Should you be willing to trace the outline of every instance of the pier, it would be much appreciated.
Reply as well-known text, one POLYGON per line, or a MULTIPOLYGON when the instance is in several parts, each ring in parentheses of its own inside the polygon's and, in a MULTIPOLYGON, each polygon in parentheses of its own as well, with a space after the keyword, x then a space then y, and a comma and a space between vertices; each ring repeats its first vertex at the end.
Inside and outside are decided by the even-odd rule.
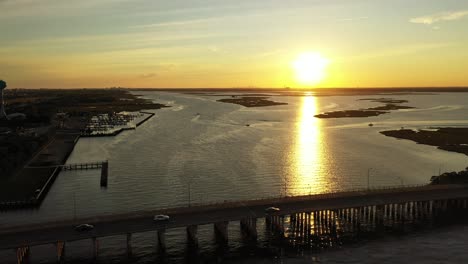
POLYGON ((61 164, 62 169, 66 171, 67 170, 86 170, 103 168, 105 163, 107 167, 108 161, 102 161, 100 162, 81 163, 68 164, 62 165, 61 164))
POLYGON ((198 248, 197 230, 199 225, 213 225, 216 243, 227 246, 229 240, 228 225, 232 222, 239 222, 242 238, 256 242, 259 222, 264 222, 266 231, 272 234, 272 239, 297 246, 309 248, 321 248, 335 245, 356 237, 372 234, 377 235, 389 232, 402 232, 427 226, 437 226, 468 221, 468 186, 454 185, 439 186, 405 187, 391 189, 371 190, 361 190, 304 196, 275 198, 192 206, 188 207, 172 208, 85 219, 55 223, 43 223, 35 225, 11 227, 0 231, 1 238, 0 249, 14 249, 21 253, 23 259, 27 259, 33 251, 29 252, 31 247, 44 244, 57 244, 58 259, 65 260, 65 242, 88 239, 93 245, 95 258, 99 253, 99 238, 119 235, 126 236, 128 256, 132 254, 132 233, 157 231, 155 242, 163 253, 167 245, 165 234, 167 230, 182 227, 186 228, 187 245, 192 248, 198 248), (87 232, 78 232, 73 229, 76 222, 94 224, 94 229, 87 232), (155 214, 167 214, 171 218, 167 221, 152 221, 155 214), (279 207, 280 211, 268 213, 264 210, 271 206, 279 207))

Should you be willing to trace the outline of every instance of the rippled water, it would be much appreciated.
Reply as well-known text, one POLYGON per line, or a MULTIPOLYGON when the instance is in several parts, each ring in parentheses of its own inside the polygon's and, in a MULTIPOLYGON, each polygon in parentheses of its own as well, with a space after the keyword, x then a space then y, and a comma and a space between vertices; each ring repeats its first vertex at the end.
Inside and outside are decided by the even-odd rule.
MULTIPOLYGON (((143 96, 172 107, 155 111, 156 116, 134 131, 127 131, 113 138, 81 138, 67 163, 109 160, 110 168, 108 189, 99 188, 99 171, 67 171, 60 174, 39 210, 4 213, 0 215, 0 226, 73 218, 75 213, 78 217, 90 216, 228 200, 252 199, 271 196, 307 194, 366 187, 368 170, 371 186, 427 183, 431 176, 441 171, 458 171, 467 167, 467 156, 384 136, 378 131, 401 128, 425 128, 433 126, 468 126, 466 102, 468 94, 448 93, 433 95, 390 95, 396 99, 408 99, 415 109, 397 111, 377 117, 338 119, 316 119, 313 115, 325 111, 373 107, 381 104, 356 100, 370 96, 296 97, 274 96, 272 100, 289 103, 284 106, 257 108, 245 108, 238 105, 215 102, 219 97, 161 92, 137 92, 143 96), (369 127, 371 121, 375 126, 369 127)), ((155 260, 155 233, 136 234, 133 241, 137 264, 155 260)), ((121 260, 125 250, 125 237, 104 238, 101 248, 102 258, 111 262, 121 260)), ((171 230, 168 234, 169 260, 179 261, 184 258, 183 230, 171 230)), ((91 256, 90 241, 78 241, 66 254, 72 257, 91 256)), ((45 262, 54 262, 54 247, 45 245, 33 250, 33 258, 45 262)), ((211 225, 200 228, 202 252, 210 252, 213 248, 211 225)), ((235 242, 239 232, 238 223, 233 223, 230 228, 234 249, 243 250, 243 245, 235 242)))

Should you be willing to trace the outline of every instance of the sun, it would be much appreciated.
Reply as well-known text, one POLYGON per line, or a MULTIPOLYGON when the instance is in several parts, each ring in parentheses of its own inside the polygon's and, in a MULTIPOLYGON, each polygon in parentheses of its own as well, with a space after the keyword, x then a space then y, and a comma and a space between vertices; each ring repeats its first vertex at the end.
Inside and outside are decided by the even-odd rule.
POLYGON ((303 84, 313 85, 318 83, 324 79, 326 74, 326 69, 330 62, 327 58, 323 57, 320 53, 314 52, 306 52, 308 53, 303 53, 299 55, 293 63, 293 67, 295 71, 296 77, 299 82, 303 84))

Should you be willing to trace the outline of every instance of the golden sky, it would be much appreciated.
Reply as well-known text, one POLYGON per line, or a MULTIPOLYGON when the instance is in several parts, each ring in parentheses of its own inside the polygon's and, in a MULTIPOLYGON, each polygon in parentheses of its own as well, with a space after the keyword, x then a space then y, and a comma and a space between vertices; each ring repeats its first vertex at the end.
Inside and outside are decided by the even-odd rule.
POLYGON ((217 87, 357 87, 468 86, 468 1, 440 0, 391 1, 375 0, 293 0, 289 1, 269 0, 239 0, 235 1, 203 0, 192 1, 134 0, 91 0, 69 1, 47 0, 0 0, 0 33, 0 79, 5 79, 12 88, 93 88, 114 86, 151 88, 196 87, 202 88, 217 87), (317 54, 312 56, 298 69, 296 62, 308 54, 317 54))

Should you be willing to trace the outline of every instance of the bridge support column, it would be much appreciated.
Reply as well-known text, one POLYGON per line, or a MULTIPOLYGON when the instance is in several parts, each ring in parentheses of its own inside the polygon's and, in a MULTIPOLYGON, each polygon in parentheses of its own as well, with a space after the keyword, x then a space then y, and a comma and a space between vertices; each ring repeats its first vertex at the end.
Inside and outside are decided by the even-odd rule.
POLYGON ((307 244, 310 244, 312 239, 311 233, 312 235, 312 230, 311 226, 312 226, 311 222, 312 220, 312 216, 310 212, 307 212, 306 216, 307 230, 307 244))
POLYGON ((433 200, 435 201, 432 201, 432 216, 434 224, 437 225, 439 222, 440 203, 441 202, 437 200, 433 200))
POLYGON ((132 235, 131 233, 127 233, 126 238, 127 238, 126 240, 127 252, 127 256, 130 257, 132 256, 132 247, 131 243, 132 239, 132 235))
POLYGON ((93 237, 92 239, 93 255, 93 259, 96 260, 97 260, 99 252, 99 242, 96 237, 93 237))
POLYGON ((319 236, 323 235, 324 231, 323 226, 323 211, 318 211, 317 214, 317 226, 318 234, 319 236))
POLYGON ((28 246, 23 247, 17 248, 16 252, 17 258, 17 263, 20 264, 30 264, 31 262, 31 258, 30 247, 28 246))
POLYGON ((215 236, 218 243, 227 244, 228 242, 228 229, 227 229, 229 221, 224 221, 222 222, 218 222, 214 224, 215 236))
MULTIPOLYGON (((284 237, 284 216, 270 215, 266 217, 266 226, 267 230, 281 237, 284 237)), ((290 219, 292 229, 295 234, 296 235, 298 231, 298 214, 291 214, 290 219)))
POLYGON ((256 240, 257 238, 257 231, 256 227, 257 219, 255 218, 245 218, 247 219, 242 219, 240 222, 240 224, 242 235, 250 240, 256 240))
POLYGON ((303 229, 304 224, 303 213, 296 214, 298 215, 298 233, 299 239, 302 243, 304 240, 304 227, 303 229))
POLYGON ((405 202, 404 204, 400 204, 400 228, 402 232, 405 232, 406 214, 406 208, 407 204, 405 202))
POLYGON ((356 224, 356 234, 359 236, 361 233, 361 229, 362 213, 362 207, 360 207, 355 209, 356 217, 355 216, 356 224))
POLYGON ((188 245, 193 248, 197 248, 198 246, 198 234, 197 236, 198 230, 198 226, 196 225, 191 225, 186 228, 187 238, 188 245))
POLYGON ((107 187, 108 179, 108 161, 106 161, 102 163, 101 173, 100 186, 103 187, 107 187))
POLYGON ((166 250, 166 246, 165 231, 167 230, 163 229, 158 229, 157 232, 158 246, 158 250, 161 252, 165 252, 166 250))
POLYGON ((375 218, 375 222, 376 230, 379 234, 380 233, 384 232, 384 221, 385 205, 377 205, 376 207, 375 218))
POLYGON ((56 245, 57 249, 57 259, 58 263, 65 263, 65 259, 66 255, 65 256, 66 250, 66 245, 65 241, 58 241, 56 245))

